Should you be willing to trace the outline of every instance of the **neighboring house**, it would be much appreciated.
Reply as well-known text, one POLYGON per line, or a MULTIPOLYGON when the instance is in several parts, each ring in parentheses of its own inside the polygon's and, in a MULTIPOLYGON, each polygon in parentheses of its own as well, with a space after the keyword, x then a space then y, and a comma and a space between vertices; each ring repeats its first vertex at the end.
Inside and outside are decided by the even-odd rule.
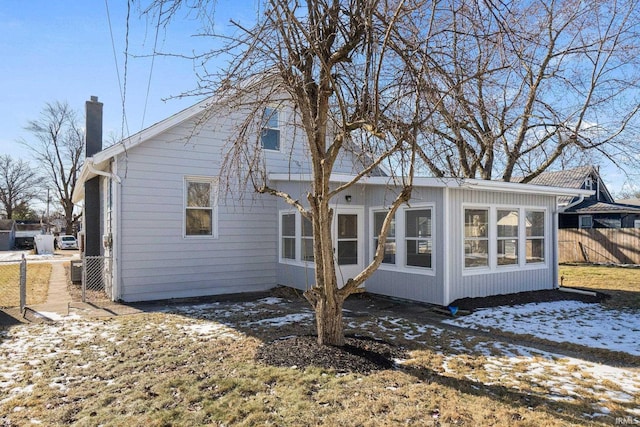
POLYGON ((44 230, 43 225, 39 222, 17 222, 15 226, 15 247, 21 249, 33 249, 35 246, 35 235, 43 234, 44 230))
MULTIPOLYGON (((122 142, 101 151, 101 131, 93 133, 94 124, 87 123, 87 156, 73 200, 84 200, 83 228, 87 254, 105 256, 104 287, 114 300, 140 301, 266 290, 280 284, 304 290, 314 284, 312 238, 309 222, 279 198, 228 187, 221 176, 221 163, 236 127, 250 112, 227 108, 226 100, 204 101, 148 128, 122 142)), ((411 202, 397 212, 382 266, 366 282, 367 292, 442 305, 463 297, 477 297, 557 287, 557 196, 580 197, 593 193, 588 190, 466 179, 416 178, 411 202)), ((383 217, 396 191, 392 178, 379 174, 335 197, 333 230, 339 279, 342 283, 362 269, 372 258, 383 217)), ((308 157, 301 135, 290 126, 295 110, 285 104, 264 114, 271 119, 255 137, 272 185, 303 201, 310 186, 308 157)), ((358 172, 361 158, 355 154, 344 154, 332 179, 334 185, 348 181, 358 172)), ((87 119, 93 121, 91 112, 102 108, 94 97, 87 104, 87 119)))
POLYGON ((599 173, 598 169, 592 166, 585 166, 569 170, 546 172, 533 179, 529 184, 578 189, 593 190, 595 194, 588 196, 562 197, 558 199, 561 209, 559 217, 559 229, 571 228, 575 229, 604 228, 640 228, 640 206, 629 203, 616 202, 608 190, 599 173))
POLYGON ((15 246, 15 221, 10 219, 0 219, 0 251, 7 251, 13 249, 15 246))

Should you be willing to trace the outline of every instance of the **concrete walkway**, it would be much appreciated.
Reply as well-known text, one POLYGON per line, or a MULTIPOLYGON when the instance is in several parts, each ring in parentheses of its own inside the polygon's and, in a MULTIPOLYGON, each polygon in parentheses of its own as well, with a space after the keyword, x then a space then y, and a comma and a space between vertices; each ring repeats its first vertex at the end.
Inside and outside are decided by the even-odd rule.
POLYGON ((72 299, 67 288, 68 283, 65 266, 66 262, 53 262, 46 303, 41 304, 32 305, 27 308, 37 313, 46 318, 65 317, 69 315, 69 309, 72 299))

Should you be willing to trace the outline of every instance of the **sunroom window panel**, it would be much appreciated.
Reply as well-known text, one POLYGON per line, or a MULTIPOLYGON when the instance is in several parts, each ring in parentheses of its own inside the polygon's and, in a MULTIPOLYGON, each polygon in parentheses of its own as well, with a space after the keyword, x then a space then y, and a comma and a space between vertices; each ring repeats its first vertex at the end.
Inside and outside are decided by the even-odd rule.
POLYGON ((303 261, 314 261, 313 233, 312 222, 307 218, 301 217, 302 221, 301 228, 301 256, 303 261))
POLYGON ((428 268, 432 268, 432 214, 431 209, 413 209, 405 211, 405 264, 408 266, 428 268))
POLYGON ((497 263, 499 266, 510 265, 518 265, 518 247, 519 221, 519 214, 518 210, 497 210, 497 263))
MULTIPOLYGON (((384 249, 384 255, 382 263, 389 264, 395 264, 396 260, 396 241, 395 237, 396 233, 395 227, 396 227, 395 217, 391 219, 391 224, 387 236, 384 249)), ((377 250, 379 240, 379 236, 382 229, 382 226, 388 212, 374 212, 374 246, 377 250)))
POLYGON ((465 209, 465 228, 464 232, 465 236, 464 244, 465 260, 465 267, 473 268, 476 267, 486 267, 489 265, 488 248, 488 223, 489 213, 488 209, 465 209))
POLYGON ((526 252, 525 259, 526 263, 541 263, 545 261, 545 214, 541 211, 526 211, 526 234, 527 238, 526 243, 526 252))

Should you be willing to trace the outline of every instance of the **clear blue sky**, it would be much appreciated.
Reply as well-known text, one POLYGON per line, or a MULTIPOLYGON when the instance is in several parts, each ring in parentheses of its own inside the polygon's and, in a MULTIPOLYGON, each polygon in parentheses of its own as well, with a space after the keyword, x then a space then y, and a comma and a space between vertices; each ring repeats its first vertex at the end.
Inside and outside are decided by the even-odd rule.
MULTIPOLYGON (((104 105, 104 137, 122 134, 122 100, 118 77, 124 83, 124 71, 127 0, 1 0, 0 6, 0 154, 8 154, 15 158, 30 160, 30 152, 16 142, 21 139, 29 140, 32 136, 23 129, 29 120, 38 119, 46 102, 65 101, 78 113, 80 121, 84 122, 84 103, 94 94, 104 105)), ((150 78, 152 60, 147 56, 153 51, 156 27, 154 22, 147 22, 147 17, 140 17, 139 5, 132 5, 129 22, 127 86, 125 108, 128 126, 124 134, 133 134, 197 102, 198 98, 170 99, 198 86, 193 61, 181 58, 156 57, 150 78)), ((188 53, 193 49, 201 51, 211 42, 194 36, 201 26, 199 21, 182 14, 182 18, 165 31, 159 33, 157 51, 176 53, 188 53)), ((231 17, 244 22, 255 17, 255 0, 232 1, 218 1, 215 17, 218 25, 223 31, 231 17)))
MULTIPOLYGON (((78 112, 79 118, 83 122, 85 101, 95 94, 104 105, 104 137, 123 134, 122 121, 123 117, 120 82, 124 82, 124 70, 127 0, 0 0, 0 154, 8 154, 15 158, 30 160, 30 152, 16 141, 23 139, 28 141, 31 135, 23 129, 29 120, 38 119, 46 102, 65 101, 78 112)), ((197 102, 198 98, 171 99, 197 86, 197 79, 192 60, 156 56, 151 76, 152 60, 145 56, 153 52, 156 26, 145 17, 140 17, 139 5, 132 5, 129 22, 129 53, 125 109, 128 127, 124 129, 124 135, 133 134, 197 102)), ((201 28, 198 20, 184 14, 165 31, 159 33, 157 51, 177 53, 201 52, 210 46, 211 40, 192 36, 201 28)), ((255 19, 258 0, 217 0, 215 18, 218 32, 228 30, 230 17, 245 24, 255 19)), ((617 193, 626 178, 614 168, 607 168, 602 175, 610 190, 617 193)))

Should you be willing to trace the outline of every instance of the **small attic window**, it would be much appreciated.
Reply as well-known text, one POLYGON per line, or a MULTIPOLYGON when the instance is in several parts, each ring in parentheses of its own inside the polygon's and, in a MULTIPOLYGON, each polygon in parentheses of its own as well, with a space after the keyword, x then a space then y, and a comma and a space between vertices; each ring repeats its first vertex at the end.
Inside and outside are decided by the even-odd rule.
POLYGON ((585 189, 589 190, 593 190, 593 181, 591 177, 589 177, 585 179, 585 189))

